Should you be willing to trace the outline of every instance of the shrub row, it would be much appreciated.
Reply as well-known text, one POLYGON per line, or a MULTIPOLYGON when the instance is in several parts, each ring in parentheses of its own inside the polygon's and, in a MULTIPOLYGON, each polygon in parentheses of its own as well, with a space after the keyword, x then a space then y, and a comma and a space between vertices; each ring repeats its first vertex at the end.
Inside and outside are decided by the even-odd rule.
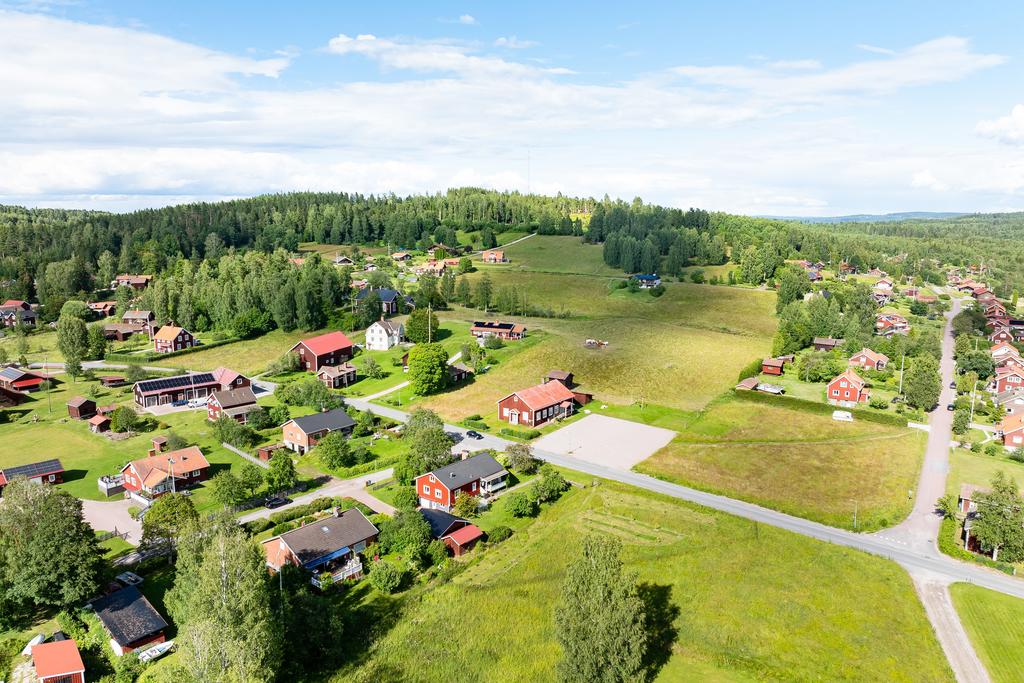
POLYGON ((958 540, 959 536, 957 532, 957 520, 950 518, 944 518, 941 524, 938 542, 939 548, 941 552, 955 559, 981 564, 998 570, 1011 575, 1015 575, 1015 570, 1013 566, 1002 562, 994 561, 989 558, 964 549, 958 540))
POLYGON ((502 435, 525 440, 531 440, 541 436, 541 432, 535 429, 527 430, 521 430, 509 428, 501 428, 498 433, 502 435))
POLYGON ((238 337, 208 342, 193 347, 165 353, 158 353, 154 351, 150 351, 143 353, 107 352, 103 358, 107 361, 115 361, 129 363, 137 363, 152 362, 158 360, 165 359, 213 348, 241 341, 238 337))
POLYGON ((878 413, 866 410, 838 408, 829 404, 788 396, 779 396, 756 391, 738 390, 733 389, 733 393, 736 398, 747 401, 771 404, 818 414, 829 415, 836 409, 847 410, 857 418, 867 421, 883 424, 902 427, 907 426, 907 418, 901 415, 878 413))
POLYGON ((482 429, 485 430, 489 427, 485 422, 481 420, 470 419, 466 419, 462 421, 464 425, 469 428, 478 430, 482 429))
POLYGON ((369 507, 350 498, 325 496, 317 498, 306 504, 300 505, 273 513, 269 517, 252 520, 243 525, 247 532, 253 535, 261 533, 269 529, 273 529, 273 534, 277 535, 298 527, 303 518, 307 517, 311 520, 316 513, 335 507, 341 510, 346 510, 354 507, 359 509, 368 516, 375 514, 369 507))

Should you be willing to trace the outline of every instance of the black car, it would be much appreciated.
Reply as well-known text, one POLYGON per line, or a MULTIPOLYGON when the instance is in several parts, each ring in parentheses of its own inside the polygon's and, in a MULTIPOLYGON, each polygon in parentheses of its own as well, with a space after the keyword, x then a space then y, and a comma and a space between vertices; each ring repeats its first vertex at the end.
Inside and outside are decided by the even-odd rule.
POLYGON ((282 506, 292 502, 289 498, 285 497, 273 496, 267 499, 264 504, 264 507, 268 509, 275 509, 282 506))
POLYGON ((467 430, 466 435, 471 438, 478 440, 483 439, 483 435, 474 430, 467 430))
POLYGON ((953 382, 950 382, 949 387, 951 389, 955 389, 957 388, 957 384, 955 381, 951 381, 953 382))
POLYGON ((955 405, 952 403, 948 404, 947 405, 947 410, 952 412, 953 411, 955 410, 955 405))

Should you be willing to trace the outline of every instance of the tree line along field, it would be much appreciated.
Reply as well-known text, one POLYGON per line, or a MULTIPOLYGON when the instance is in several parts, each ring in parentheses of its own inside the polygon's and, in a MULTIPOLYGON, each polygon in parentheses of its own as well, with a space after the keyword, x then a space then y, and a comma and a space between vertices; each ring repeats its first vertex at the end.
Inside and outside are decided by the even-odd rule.
POLYGON ((364 592, 350 617, 362 625, 370 615, 382 615, 369 631, 372 641, 358 644, 356 659, 333 676, 334 681, 404 680, 555 681, 560 649, 554 638, 553 607, 557 603, 565 565, 576 555, 584 534, 611 535, 621 540, 627 569, 638 573, 652 626, 653 656, 658 680, 752 681, 756 680, 949 681, 954 680, 906 574, 893 563, 610 482, 589 485, 572 490, 511 539, 474 557, 465 571, 446 584, 388 599, 364 592))
POLYGON ((898 523, 909 513, 913 501, 908 492, 915 490, 927 435, 914 430, 860 421, 852 423, 834 422, 829 416, 735 399, 714 402, 669 444, 636 467, 638 471, 698 489, 714 492, 838 527, 853 528, 856 511, 858 531, 882 528, 898 523))
POLYGON ((1024 639, 1024 600, 1005 595, 966 583, 955 583, 950 588, 953 602, 974 648, 994 683, 1012 683, 1020 680, 1024 664, 1024 650, 1020 647, 1024 639))

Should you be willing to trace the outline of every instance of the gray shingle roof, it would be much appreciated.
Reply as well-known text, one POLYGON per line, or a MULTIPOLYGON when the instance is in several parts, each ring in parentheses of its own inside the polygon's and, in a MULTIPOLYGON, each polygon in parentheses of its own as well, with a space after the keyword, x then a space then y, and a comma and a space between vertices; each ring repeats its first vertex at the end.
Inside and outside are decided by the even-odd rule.
POLYGON ((221 407, 225 409, 256 404, 256 398, 251 388, 247 386, 238 389, 214 392, 214 396, 221 407))
POLYGON ((347 414, 343 408, 337 408, 331 410, 297 418, 292 420, 306 435, 327 430, 339 430, 351 428, 355 425, 355 421, 347 414))
POLYGON ((157 633, 167 627, 167 623, 151 604, 135 586, 129 586, 97 600, 93 604, 94 610, 115 641, 124 646, 157 633))
POLYGON ((453 515, 442 510, 420 508, 420 513, 426 520, 430 526, 431 530, 431 537, 436 539, 442 537, 455 523, 464 523, 469 524, 467 520, 453 515))
POLYGON ((282 534, 281 538, 304 565, 324 556, 366 540, 377 534, 379 530, 356 507, 339 513, 339 515, 316 520, 303 527, 282 534))
POLYGON ((457 461, 431 472, 437 480, 443 483, 449 490, 458 488, 470 482, 488 477, 505 470, 490 454, 480 454, 466 459, 457 461))

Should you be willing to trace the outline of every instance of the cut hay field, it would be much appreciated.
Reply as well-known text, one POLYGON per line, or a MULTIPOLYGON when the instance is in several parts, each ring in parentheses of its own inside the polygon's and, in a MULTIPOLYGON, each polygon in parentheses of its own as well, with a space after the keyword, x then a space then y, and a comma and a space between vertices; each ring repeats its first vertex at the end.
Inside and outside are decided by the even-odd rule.
POLYGON ((994 683, 1011 683, 1021 680, 1024 669, 1024 648, 1020 647, 1024 639, 1024 600, 1019 599, 965 583, 955 583, 950 588, 952 599, 970 640, 994 683))
POLYGON ((713 404, 670 444, 634 468, 639 471, 680 484, 736 498, 837 527, 852 528, 855 508, 857 512, 857 529, 863 531, 888 527, 902 520, 913 506, 908 492, 915 489, 927 435, 917 431, 865 422, 843 423, 832 421, 829 416, 738 400, 724 400, 713 404))
POLYGON ((605 264, 603 258, 603 248, 599 245, 585 244, 578 237, 537 235, 510 246, 504 249, 510 264, 494 266, 495 269, 510 270, 530 270, 534 271, 624 277, 622 271, 605 264))
POLYGON ((536 383, 551 369, 571 370, 584 389, 594 392, 599 400, 628 405, 638 400, 686 410, 700 409, 713 398, 734 385, 741 366, 769 351, 769 340, 746 336, 737 336, 679 326, 670 323, 610 318, 590 321, 555 320, 529 321, 550 334, 547 340, 514 356, 459 390, 426 399, 424 404, 452 420, 460 420, 473 413, 486 414, 496 410, 496 401, 511 392, 536 383), (589 337, 610 340, 609 346, 601 349, 586 349, 582 342, 589 337))
POLYGON ((283 355, 299 340, 330 331, 324 330, 313 332, 292 331, 288 332, 277 329, 259 337, 172 357, 165 360, 159 360, 149 364, 164 367, 208 371, 220 366, 228 367, 234 370, 250 376, 264 371, 270 363, 283 355))
POLYGON ((360 642, 333 681, 554 681, 561 652, 554 635, 553 615, 567 562, 577 555, 584 534, 602 534, 621 538, 626 569, 638 573, 654 637, 652 672, 659 681, 699 680, 704 681, 953 681, 952 677, 907 575, 894 563, 613 483, 601 482, 600 486, 573 490, 506 542, 476 555, 464 572, 447 583, 390 599, 358 586, 347 611, 359 625, 376 616, 369 643, 360 642))

